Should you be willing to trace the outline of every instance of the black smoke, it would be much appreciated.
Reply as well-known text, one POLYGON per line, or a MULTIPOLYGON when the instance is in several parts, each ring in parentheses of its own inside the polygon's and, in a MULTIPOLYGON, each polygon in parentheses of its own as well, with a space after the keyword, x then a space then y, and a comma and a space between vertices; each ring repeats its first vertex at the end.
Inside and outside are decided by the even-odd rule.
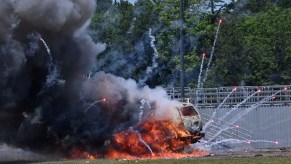
POLYGON ((175 103, 167 99, 166 92, 161 88, 151 89, 147 87, 139 88, 135 81, 100 72, 88 77, 90 70, 94 70, 97 55, 105 49, 105 44, 97 44, 92 41, 86 30, 96 6, 94 0, 2 0, 0 4, 0 110, 0 143, 3 143, 42 153, 54 153, 63 155, 75 148, 92 152, 103 146, 105 141, 113 134, 135 125, 139 120, 141 100, 146 100, 157 109, 156 116, 164 116, 168 109, 175 103))

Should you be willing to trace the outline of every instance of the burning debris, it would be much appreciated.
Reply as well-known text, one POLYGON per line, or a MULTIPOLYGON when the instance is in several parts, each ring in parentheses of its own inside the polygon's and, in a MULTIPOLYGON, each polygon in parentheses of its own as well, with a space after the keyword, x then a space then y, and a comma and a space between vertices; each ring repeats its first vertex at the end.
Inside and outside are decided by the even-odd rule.
POLYGON ((162 121, 148 121, 142 124, 138 127, 139 131, 137 130, 130 129, 114 135, 107 149, 108 152, 105 157, 110 158, 118 158, 122 157, 127 158, 137 158, 135 157, 144 158, 181 158, 189 156, 198 156, 205 155, 205 152, 196 150, 188 153, 183 152, 185 146, 189 146, 193 140, 200 138, 199 136, 193 136, 187 131, 182 127, 178 127, 171 121, 166 120, 162 121))
MULTIPOLYGON (((19 1, 11 0, 2 0, 0 7, 1 16, 0 35, 0 125, 0 142, 37 152, 54 154, 70 158, 96 158, 100 157, 115 158, 117 153, 129 157, 146 157, 150 156, 161 157, 169 157, 173 154, 178 153, 180 148, 193 142, 196 138, 181 140, 179 136, 191 136, 190 131, 174 126, 172 122, 166 121, 179 117, 175 108, 179 103, 168 99, 165 91, 159 87, 152 89, 146 87, 140 88, 134 80, 126 79, 102 72, 98 72, 88 78, 83 76, 95 67, 96 56, 105 49, 105 44, 94 43, 86 32, 86 28, 94 12, 95 6, 95 0, 23 0, 19 1), (146 100, 148 105, 141 108, 140 100, 146 100)), ((200 156, 203 152, 197 152, 200 156)), ((191 153, 184 156, 194 155, 191 153)))
POLYGON ((177 108, 176 112, 179 113, 179 117, 176 118, 159 120, 159 118, 155 118, 155 114, 152 113, 144 118, 143 116, 142 121, 131 127, 118 133, 116 133, 105 141, 103 146, 99 149, 95 149, 93 152, 89 153, 83 150, 74 149, 69 156, 94 159, 97 158, 106 158, 113 159, 120 158, 133 159, 140 158, 144 159, 153 158, 180 158, 200 156, 209 154, 203 151, 191 150, 186 152, 184 148, 199 141, 205 135, 199 131, 201 131, 201 121, 199 113, 195 110, 191 104, 183 104, 183 107, 177 108), (105 153, 100 153, 100 150, 105 153))

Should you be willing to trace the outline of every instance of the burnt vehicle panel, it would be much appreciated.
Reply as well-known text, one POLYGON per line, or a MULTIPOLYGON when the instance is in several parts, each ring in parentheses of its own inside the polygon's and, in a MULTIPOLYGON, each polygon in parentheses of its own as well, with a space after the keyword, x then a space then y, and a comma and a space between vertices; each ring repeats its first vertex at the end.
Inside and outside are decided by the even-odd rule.
POLYGON ((197 142, 203 137, 204 137, 204 133, 201 133, 202 129, 202 121, 201 117, 199 113, 195 108, 193 104, 189 103, 181 103, 181 104, 177 106, 177 110, 179 113, 180 118, 180 122, 179 124, 185 128, 185 130, 189 131, 191 135, 185 137, 181 137, 181 140, 188 140, 192 143, 196 143, 197 142))

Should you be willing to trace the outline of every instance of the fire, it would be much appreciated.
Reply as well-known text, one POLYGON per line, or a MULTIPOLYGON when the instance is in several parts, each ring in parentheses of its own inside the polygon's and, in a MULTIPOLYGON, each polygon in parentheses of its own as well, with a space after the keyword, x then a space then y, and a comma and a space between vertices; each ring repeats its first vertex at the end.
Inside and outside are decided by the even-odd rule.
POLYGON ((71 157, 89 157, 93 159, 100 157, 110 159, 147 159, 170 158, 181 158, 203 156, 208 154, 207 152, 198 150, 193 150, 186 152, 183 151, 183 148, 191 144, 191 141, 195 140, 197 136, 192 135, 181 126, 167 120, 159 121, 147 121, 142 123, 136 127, 123 131, 112 136, 109 143, 105 147, 104 152, 102 152, 106 154, 95 156, 88 153, 81 153, 77 151, 73 152, 75 154, 71 157))
POLYGON ((84 159, 95 160, 96 158, 95 156, 85 151, 83 151, 79 150, 75 148, 71 151, 69 159, 84 159))
POLYGON ((114 135, 110 146, 107 153, 106 158, 124 158, 128 159, 139 158, 176 158, 182 158, 190 156, 199 156, 207 154, 201 151, 195 151, 188 153, 183 153, 182 151, 184 147, 191 144, 191 139, 195 139, 195 136, 193 136, 181 126, 177 126, 171 121, 163 120, 165 121, 149 121, 145 122, 138 127, 137 130, 130 129, 114 135))

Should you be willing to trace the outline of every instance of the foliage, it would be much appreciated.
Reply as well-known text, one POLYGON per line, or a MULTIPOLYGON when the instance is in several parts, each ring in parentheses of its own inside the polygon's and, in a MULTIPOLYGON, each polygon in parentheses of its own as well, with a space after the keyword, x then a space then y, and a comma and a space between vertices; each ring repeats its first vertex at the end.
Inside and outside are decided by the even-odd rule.
POLYGON ((290 26, 291 20, 290 9, 284 9, 276 7, 271 7, 265 12, 260 12, 251 16, 249 16, 235 23, 233 20, 226 20, 222 27, 221 36, 218 44, 219 48, 217 48, 217 58, 215 68, 213 69, 215 73, 212 75, 220 75, 215 77, 216 83, 218 82, 222 85, 239 85, 243 84, 248 85, 260 85, 283 84, 287 84, 291 80, 290 67, 288 66, 290 63, 290 49, 291 43, 290 32, 290 26))
MULTIPOLYGON (((210 74, 206 82, 205 87, 232 85, 255 85, 288 84, 291 79, 291 37, 291 18, 290 0, 268 0, 264 1, 244 0, 223 1, 219 0, 185 0, 183 31, 185 35, 184 42, 186 79, 185 84, 191 86, 196 86, 202 58, 202 53, 206 53, 203 69, 204 73, 211 53, 216 31, 218 27, 218 20, 223 18, 214 52, 214 57, 210 67, 210 74)), ((97 9, 91 23, 90 28, 93 39, 97 42, 107 43, 107 50, 98 56, 97 71, 104 71, 128 78, 132 78, 136 80, 143 78, 148 67, 153 66, 155 62, 159 66, 154 68, 145 84, 153 87, 158 85, 167 86, 179 86, 180 58, 180 33, 181 21, 179 16, 180 8, 180 1, 174 0, 138 0, 134 5, 124 0, 117 2, 110 0, 97 0, 97 9), (155 39, 154 45, 158 52, 158 59, 154 62, 154 49, 151 45, 151 38, 149 34, 149 28, 155 39)))

